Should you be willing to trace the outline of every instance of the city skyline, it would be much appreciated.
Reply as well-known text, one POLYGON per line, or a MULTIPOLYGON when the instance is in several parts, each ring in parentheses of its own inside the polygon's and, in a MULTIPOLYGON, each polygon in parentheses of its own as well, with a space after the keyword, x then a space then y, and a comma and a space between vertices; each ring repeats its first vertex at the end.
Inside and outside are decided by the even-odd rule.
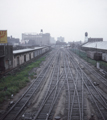
POLYGON ((103 38, 104 41, 107 41, 107 34, 106 36, 107 26, 106 22, 107 20, 107 1, 105 0, 80 0, 82 1, 76 0, 70 0, 64 1, 66 0, 60 1, 62 0, 57 1, 57 0, 52 1, 46 0, 22 0, 15 1, 13 0, 1 0, 0 3, 0 15, 2 16, 0 20, 0 29, 3 30, 7 30, 9 36, 13 35, 12 36, 16 38, 20 38, 21 40, 21 34, 27 32, 34 32, 39 33, 42 28, 44 33, 50 33, 53 38, 57 39, 57 37, 62 36, 64 37, 66 42, 71 41, 84 41, 85 37, 85 32, 88 32, 88 37, 97 38, 103 38))

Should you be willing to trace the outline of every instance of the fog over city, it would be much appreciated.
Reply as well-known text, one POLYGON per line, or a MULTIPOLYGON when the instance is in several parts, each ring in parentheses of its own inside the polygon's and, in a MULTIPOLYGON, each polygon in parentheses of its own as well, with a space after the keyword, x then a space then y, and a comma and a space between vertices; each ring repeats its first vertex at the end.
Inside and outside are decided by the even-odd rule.
POLYGON ((102 39, 107 42, 107 0, 0 0, 0 29, 3 30, 7 30, 8 32, 8 36, 13 36, 21 39, 21 34, 27 32, 32 32, 39 33, 42 28, 44 33, 50 33, 52 37, 58 38, 56 37, 61 36, 65 37, 65 41, 77 41, 81 40, 84 41, 84 33, 88 31, 88 37, 104 38, 102 39))

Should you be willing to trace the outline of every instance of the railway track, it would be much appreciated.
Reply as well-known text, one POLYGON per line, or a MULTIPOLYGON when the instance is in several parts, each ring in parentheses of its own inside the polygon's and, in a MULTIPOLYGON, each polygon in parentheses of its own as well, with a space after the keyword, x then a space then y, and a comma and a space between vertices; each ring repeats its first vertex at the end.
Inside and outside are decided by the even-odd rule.
POLYGON ((93 69, 95 68, 93 68, 83 60, 76 55, 70 51, 68 51, 72 57, 73 55, 75 59, 75 61, 79 62, 76 64, 80 64, 79 65, 81 68, 85 73, 86 75, 87 73, 87 75, 90 80, 94 85, 94 87, 95 85, 98 92, 99 90, 99 92, 106 100, 107 102, 107 79, 102 76, 100 76, 102 75, 98 73, 93 69))
POLYGON ((47 62, 41 72, 32 84, 18 101, 10 109, 3 117, 2 120, 21 120, 23 115, 23 120, 53 120, 56 116, 56 115, 61 117, 61 120, 86 120, 90 118, 91 114, 94 114, 95 119, 98 120, 107 120, 107 99, 103 91, 100 91, 98 87, 94 85, 91 79, 83 70, 75 59, 75 56, 65 49, 60 49, 55 51, 54 55, 52 52, 51 57, 47 59, 47 62), (61 96, 62 100, 66 99, 65 105, 61 106, 60 105, 60 110, 58 111, 59 104, 60 102, 64 103, 61 100, 61 96), (32 107, 31 114, 29 113, 28 112, 30 108, 27 108, 27 106, 30 102, 32 107), (36 99, 35 104, 33 101, 35 97, 39 97, 36 99), (64 109, 63 114, 61 112, 61 108, 64 109), (66 96, 62 96, 63 93, 64 91, 66 96), (87 100, 90 105, 89 107, 87 104, 87 100), (40 100, 39 99, 40 96, 42 96, 40 100), (36 106, 34 105, 37 104, 36 106))
POLYGON ((68 94, 68 101, 69 99, 68 106, 68 120, 83 120, 83 115, 84 109, 83 105, 84 107, 83 102, 83 85, 81 77, 80 79, 78 73, 77 69, 75 72, 78 74, 75 75, 74 76, 70 65, 68 61, 69 61, 68 55, 67 54, 65 58, 66 64, 66 69, 64 70, 68 71, 67 78, 66 76, 67 80, 68 94))
POLYGON ((82 72, 78 72, 80 77, 82 76, 84 77, 82 77, 85 88, 85 91, 86 89, 90 97, 91 98, 89 98, 92 104, 95 111, 96 117, 98 120, 106 120, 107 118, 107 102, 106 97, 98 90, 100 89, 97 89, 96 85, 95 87, 92 81, 87 75, 80 67, 78 63, 77 65, 77 63, 74 58, 74 57, 69 58, 71 59, 72 63, 77 71, 78 69, 82 72))
POLYGON ((45 66, 44 67, 41 72, 36 79, 30 86, 22 96, 9 110, 10 111, 6 111, 8 112, 3 116, 2 120, 15 120, 19 115, 24 108, 32 97, 35 92, 38 91, 39 88, 44 81, 45 78, 47 74, 51 68, 50 66, 51 66, 53 59, 56 53, 52 55, 45 66))
POLYGON ((43 98, 42 103, 39 108, 33 119, 36 120, 37 119, 38 120, 42 119, 43 120, 44 119, 45 120, 49 118, 49 117, 53 115, 50 114, 53 107, 53 105, 57 95, 58 89, 59 79, 60 81, 59 76, 59 55, 57 59, 56 57, 56 63, 54 63, 54 67, 52 73, 49 85, 48 84, 48 89, 45 94, 44 99, 43 98))
POLYGON ((79 65, 80 64, 85 68, 88 70, 88 74, 92 74, 96 79, 97 77, 97 81, 98 80, 102 83, 103 83, 104 86, 107 87, 107 79, 105 78, 97 72, 96 73, 95 69, 93 69, 90 65, 85 62, 87 61, 85 61, 75 54, 69 50, 69 53, 73 55, 74 57, 75 55, 75 59, 76 57, 79 61, 79 65))

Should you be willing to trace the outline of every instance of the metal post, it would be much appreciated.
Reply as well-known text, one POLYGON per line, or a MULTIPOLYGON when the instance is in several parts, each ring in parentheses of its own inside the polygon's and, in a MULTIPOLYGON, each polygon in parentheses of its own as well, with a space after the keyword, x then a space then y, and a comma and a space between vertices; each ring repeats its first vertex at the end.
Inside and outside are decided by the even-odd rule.
POLYGON ((99 70, 99 63, 97 59, 97 53, 98 55, 97 48, 97 42, 96 45, 96 66, 99 70))

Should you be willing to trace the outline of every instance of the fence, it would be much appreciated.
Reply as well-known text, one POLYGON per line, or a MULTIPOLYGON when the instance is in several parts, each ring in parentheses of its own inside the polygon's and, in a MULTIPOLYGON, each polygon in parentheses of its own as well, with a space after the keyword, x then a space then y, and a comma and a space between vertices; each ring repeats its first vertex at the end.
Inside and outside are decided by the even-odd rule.
POLYGON ((88 57, 87 58, 87 53, 84 51, 77 49, 71 49, 72 53, 73 52, 86 61, 91 64, 95 66, 96 66, 96 62, 99 62, 100 64, 100 68, 105 70, 106 72, 107 70, 107 63, 103 61, 98 61, 91 59, 88 57))

